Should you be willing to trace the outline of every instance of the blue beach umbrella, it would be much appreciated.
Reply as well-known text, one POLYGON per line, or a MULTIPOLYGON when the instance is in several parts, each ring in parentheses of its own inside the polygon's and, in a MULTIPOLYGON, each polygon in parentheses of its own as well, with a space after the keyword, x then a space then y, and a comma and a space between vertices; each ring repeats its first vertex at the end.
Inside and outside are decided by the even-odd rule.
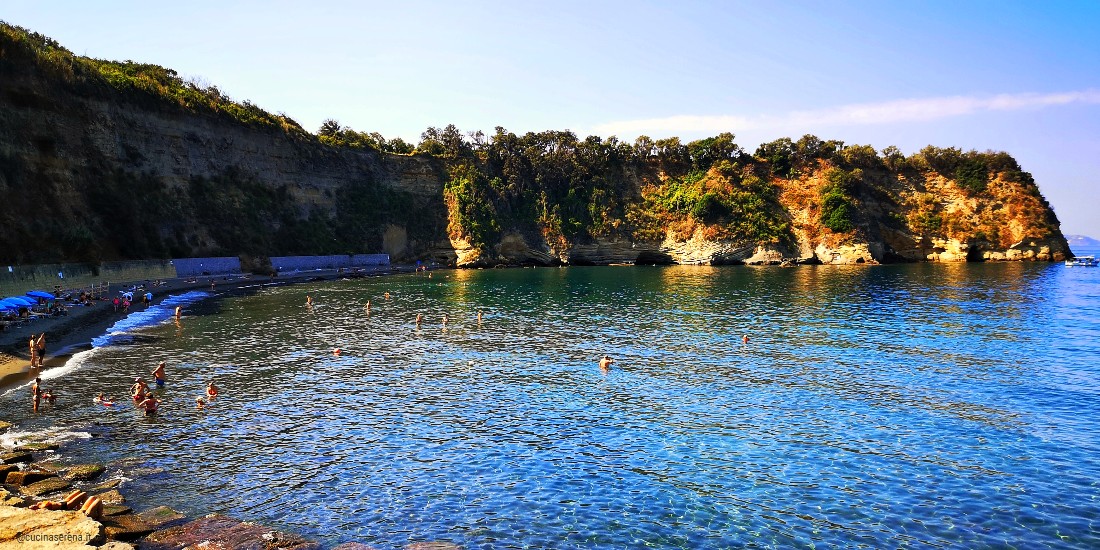
POLYGON ((52 293, 39 290, 32 290, 27 292, 26 291, 26 296, 37 298, 43 298, 49 300, 57 299, 52 293))
POLYGON ((4 298, 3 300, 0 300, 0 305, 4 305, 12 307, 26 307, 26 305, 21 301, 15 299, 15 297, 8 298, 4 298))
POLYGON ((34 306, 38 301, 29 299, 30 298, 19 296, 21 297, 11 297, 6 299, 9 303, 14 302, 24 307, 34 306))

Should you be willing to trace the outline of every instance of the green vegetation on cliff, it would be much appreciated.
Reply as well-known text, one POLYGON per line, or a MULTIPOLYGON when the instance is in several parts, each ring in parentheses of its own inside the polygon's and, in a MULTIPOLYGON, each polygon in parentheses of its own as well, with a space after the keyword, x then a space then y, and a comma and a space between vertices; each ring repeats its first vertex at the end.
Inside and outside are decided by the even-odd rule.
POLYGON ((0 81, 20 83, 1 89, 0 129, 22 138, 0 144, 1 262, 18 263, 154 258, 224 254, 271 255, 377 252, 388 238, 408 238, 407 257, 425 257, 441 244, 464 242, 491 261, 504 235, 517 232, 531 245, 549 247, 552 257, 579 245, 610 241, 657 244, 669 241, 727 241, 740 247, 762 245, 794 255, 821 243, 834 246, 877 239, 916 251, 905 258, 919 258, 921 242, 950 239, 1004 249, 1024 238, 1059 236, 1057 220, 1032 178, 1006 153, 927 147, 907 157, 894 146, 882 150, 809 135, 763 143, 750 155, 728 133, 684 143, 676 137, 655 140, 645 135, 628 144, 615 137, 580 137, 569 131, 464 133, 453 125, 426 128, 418 145, 344 127, 330 118, 312 135, 284 115, 274 115, 248 102, 235 103, 217 88, 186 81, 170 69, 150 64, 98 60, 76 56, 47 37, 0 22, 0 81), (130 136, 127 127, 89 129, 87 101, 112 103, 120 113, 169 113, 173 125, 202 116, 204 133, 169 154, 130 136), (230 128, 235 139, 260 131, 266 141, 234 156, 217 154, 236 145, 218 132, 230 128), (45 112, 68 121, 75 136, 53 134, 56 125, 37 122, 45 112), (263 158, 273 136, 294 145, 280 150, 280 159, 263 158), (327 175, 324 186, 310 181, 319 170, 327 175), (246 169, 222 158, 246 159, 246 169))
POLYGON ((172 105, 197 113, 210 113, 252 126, 277 128, 289 134, 309 136, 295 121, 282 114, 274 115, 247 101, 239 103, 233 101, 215 86, 206 86, 184 80, 174 70, 151 64, 128 61, 121 62, 95 59, 75 55, 52 39, 19 27, 0 22, 0 75, 15 70, 22 64, 31 64, 55 81, 63 83, 80 93, 92 95, 110 95, 151 107, 172 105))

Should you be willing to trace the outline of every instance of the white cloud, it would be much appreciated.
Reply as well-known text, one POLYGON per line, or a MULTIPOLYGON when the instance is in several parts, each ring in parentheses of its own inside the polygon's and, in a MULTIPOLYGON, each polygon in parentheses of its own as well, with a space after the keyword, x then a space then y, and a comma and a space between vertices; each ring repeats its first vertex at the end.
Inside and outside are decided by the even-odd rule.
POLYGON ((594 126, 597 135, 669 135, 714 134, 726 131, 764 130, 775 131, 808 131, 821 127, 885 124, 905 122, 923 122, 990 111, 1010 111, 1079 103, 1090 104, 1100 103, 1100 90, 1081 91, 1047 94, 1004 94, 980 97, 972 96, 958 96, 916 99, 905 99, 885 102, 848 105, 809 111, 794 111, 780 115, 737 116, 733 115, 683 115, 659 118, 610 122, 594 126))

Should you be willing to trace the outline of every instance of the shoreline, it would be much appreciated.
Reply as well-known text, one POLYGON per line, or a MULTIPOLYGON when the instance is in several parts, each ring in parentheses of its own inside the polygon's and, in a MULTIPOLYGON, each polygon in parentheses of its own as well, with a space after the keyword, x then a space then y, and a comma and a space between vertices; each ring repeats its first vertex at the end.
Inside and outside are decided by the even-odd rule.
MULTIPOLYGON (((320 550, 324 545, 300 535, 220 514, 192 517, 164 506, 158 506, 139 512, 127 506, 125 496, 119 492, 121 478, 103 479, 99 477, 108 465, 59 462, 53 453, 64 446, 32 439, 28 441, 16 441, 13 447, 0 447, 0 468, 9 465, 0 476, 0 522, 17 521, 26 528, 22 539, 0 535, 0 546, 12 541, 50 541, 51 532, 80 533, 82 542, 48 546, 88 548, 94 546, 129 549, 137 547, 160 548, 177 548, 201 542, 232 550, 252 549, 257 540, 276 540, 275 547, 320 550), (89 518, 78 512, 28 509, 31 504, 60 500, 72 490, 83 490, 103 501, 102 516, 89 518), (82 478, 79 472, 91 468, 94 472, 82 478)), ((117 321, 146 308, 139 304, 126 314, 115 311, 109 299, 101 299, 89 307, 75 305, 66 316, 42 318, 0 334, 0 390, 30 381, 39 373, 64 365, 78 352, 92 348, 93 339, 106 333, 117 321), (30 334, 47 333, 47 354, 42 369, 31 369, 25 347, 30 334)), ((273 278, 233 276, 214 277, 215 289, 208 299, 249 294, 273 286, 285 286, 314 282, 415 273, 413 266, 391 266, 367 271, 320 270, 294 273, 273 278)), ((210 289, 211 276, 197 279, 174 280, 150 290, 154 295, 150 305, 158 304, 168 297, 189 291, 210 289)), ((406 544, 404 550, 459 550, 458 546, 448 542, 429 541, 406 544)), ((360 542, 342 542, 333 550, 363 550, 373 548, 360 542)), ((134 283, 111 284, 108 296, 134 283)), ((0 420, 0 435, 13 426, 0 420)))
MULTIPOLYGON (((91 348, 93 339, 102 335, 119 320, 129 315, 115 311, 110 299, 121 291, 137 284, 147 284, 151 281, 133 281, 110 284, 106 293, 107 298, 102 297, 90 306, 69 306, 67 315, 38 318, 21 326, 8 328, 0 333, 0 391, 31 381, 41 372, 64 365, 74 354, 91 348), (32 334, 38 334, 46 332, 47 351, 42 368, 30 368, 27 342, 32 334)), ((393 265, 369 270, 350 271, 334 269, 292 272, 275 277, 237 274, 168 279, 161 286, 147 288, 153 295, 152 305, 158 304, 169 296, 192 290, 209 290, 212 279, 215 284, 211 298, 257 291, 267 287, 290 285, 321 281, 391 275, 414 272, 415 266, 393 265)), ((147 307, 135 302, 129 312, 140 311, 147 307)))

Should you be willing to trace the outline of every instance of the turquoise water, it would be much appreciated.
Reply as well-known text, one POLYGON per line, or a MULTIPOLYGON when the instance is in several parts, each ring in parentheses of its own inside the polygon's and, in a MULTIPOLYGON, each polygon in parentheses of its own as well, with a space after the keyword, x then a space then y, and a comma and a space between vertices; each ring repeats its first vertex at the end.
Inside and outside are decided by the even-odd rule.
POLYGON ((35 417, 22 387, 0 397, 0 417, 17 422, 16 435, 52 428, 68 461, 108 461, 135 509, 165 503, 194 515, 221 512, 314 537, 329 547, 352 539, 387 549, 429 539, 454 542, 465 548, 896 548, 1094 548, 1100 546, 1100 428, 1100 269, 1019 263, 850 267, 620 267, 459 271, 270 288, 245 296, 184 295, 129 320, 47 378, 64 399, 35 417), (160 359, 169 362, 162 416, 144 419, 127 406, 104 408, 90 404, 98 390, 123 396, 134 374, 146 375, 160 359), (206 411, 195 410, 194 399, 212 378, 225 393, 206 411), (179 326, 169 318, 175 303, 189 304, 179 326), (617 361, 606 374, 596 364, 605 352, 617 361))

